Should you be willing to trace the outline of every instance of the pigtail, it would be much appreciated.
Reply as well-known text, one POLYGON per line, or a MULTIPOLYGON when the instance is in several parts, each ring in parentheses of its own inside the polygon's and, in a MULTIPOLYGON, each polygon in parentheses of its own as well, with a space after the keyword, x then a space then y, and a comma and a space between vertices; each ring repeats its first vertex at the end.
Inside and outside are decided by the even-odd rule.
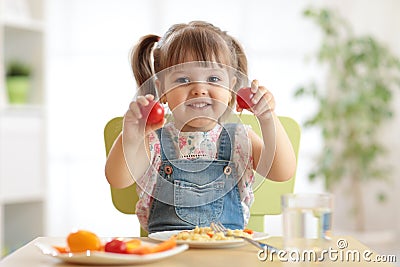
MULTIPOLYGON (((131 66, 136 82, 139 87, 146 81, 154 75, 153 62, 152 57, 152 53, 154 45, 161 38, 156 35, 147 35, 142 37, 138 43, 133 49, 131 53, 131 66)), ((148 92, 142 92, 145 93, 153 93, 151 88, 149 88, 148 92)))
POLYGON ((233 38, 232 39, 232 47, 234 48, 237 59, 237 67, 238 71, 242 72, 242 73, 247 75, 248 72, 247 59, 246 55, 245 55, 243 47, 240 45, 238 41, 233 38))
POLYGON ((241 87, 245 86, 248 86, 248 67, 247 58, 243 48, 237 40, 232 37, 230 37, 231 49, 233 49, 232 53, 234 54, 235 63, 237 72, 236 73, 237 83, 233 89, 236 93, 241 87))

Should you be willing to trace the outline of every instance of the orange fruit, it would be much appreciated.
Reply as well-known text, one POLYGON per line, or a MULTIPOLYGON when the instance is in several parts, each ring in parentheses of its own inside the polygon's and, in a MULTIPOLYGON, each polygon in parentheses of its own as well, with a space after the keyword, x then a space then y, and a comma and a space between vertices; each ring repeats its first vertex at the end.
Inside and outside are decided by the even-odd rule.
POLYGON ((102 245, 101 242, 100 238, 95 234, 89 231, 83 230, 78 230, 78 231, 70 233, 67 238, 67 243, 70 251, 73 252, 84 252, 88 250, 95 251, 100 250, 102 245))

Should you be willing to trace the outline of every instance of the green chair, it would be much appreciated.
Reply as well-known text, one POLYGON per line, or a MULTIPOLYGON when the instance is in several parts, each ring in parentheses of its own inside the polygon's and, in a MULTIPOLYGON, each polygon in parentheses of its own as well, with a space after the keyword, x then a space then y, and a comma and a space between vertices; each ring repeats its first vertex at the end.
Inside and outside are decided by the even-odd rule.
MULTIPOLYGON (((283 182, 277 182, 266 179, 255 172, 256 179, 255 184, 258 185, 254 192, 255 200, 250 210, 251 215, 247 228, 260 232, 264 232, 264 215, 276 215, 281 213, 281 194, 292 193, 294 189, 294 187, 296 172, 290 180, 283 182)), ((289 117, 279 116, 280 121, 286 131, 291 142, 297 159, 299 150, 301 130, 299 125, 296 121, 289 117)), ((241 120, 246 124, 250 125, 257 134, 261 136, 261 131, 256 117, 250 114, 242 114, 241 120)))
MULTIPOLYGON (((264 178, 256 173, 256 184, 259 185, 254 192, 255 197, 255 201, 251 208, 251 215, 248 228, 264 233, 264 216, 267 215, 281 214, 281 203, 280 196, 286 193, 290 193, 294 191, 295 174, 290 180, 283 182, 275 182, 264 178)), ((116 209, 125 214, 135 214, 135 209, 138 198, 136 191, 136 183, 126 188, 121 189, 111 188, 112 201, 116 209)), ((106 125, 104 131, 105 147, 107 156, 115 140, 122 130, 123 117, 117 117, 110 120, 106 125)), ((279 118, 287 133, 291 141, 297 158, 300 140, 300 128, 297 122, 288 117, 279 117, 279 118)), ((261 136, 261 131, 259 127, 257 119, 251 114, 241 114, 240 117, 243 123, 251 125, 254 131, 261 136)), ((141 228, 141 235, 146 237, 147 233, 141 228)))

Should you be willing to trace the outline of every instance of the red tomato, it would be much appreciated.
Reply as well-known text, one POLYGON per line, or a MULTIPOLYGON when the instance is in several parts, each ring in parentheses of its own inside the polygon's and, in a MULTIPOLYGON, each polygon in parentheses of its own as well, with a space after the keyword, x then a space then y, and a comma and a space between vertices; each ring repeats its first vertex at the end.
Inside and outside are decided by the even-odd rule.
POLYGON ((104 250, 105 252, 120 253, 124 253, 124 255, 127 251, 127 247, 125 242, 121 240, 117 239, 113 239, 105 244, 105 248, 104 250))
POLYGON ((148 124, 156 124, 161 122, 164 118, 164 109, 162 105, 158 102, 153 100, 154 101, 149 101, 150 103, 146 106, 141 106, 140 110, 141 108, 142 118, 147 121, 145 122, 148 124))
POLYGON ((239 89, 237 93, 237 103, 239 107, 243 109, 248 109, 255 105, 254 104, 251 100, 254 94, 251 92, 251 88, 249 87, 246 87, 239 89))

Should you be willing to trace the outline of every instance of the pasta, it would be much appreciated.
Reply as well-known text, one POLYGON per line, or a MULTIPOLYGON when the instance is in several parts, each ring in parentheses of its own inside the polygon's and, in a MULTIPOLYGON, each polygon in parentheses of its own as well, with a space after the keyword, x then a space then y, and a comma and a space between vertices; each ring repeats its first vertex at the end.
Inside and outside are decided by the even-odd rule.
POLYGON ((235 230, 228 229, 226 236, 224 233, 220 232, 215 232, 209 227, 200 227, 196 226, 196 228, 192 230, 188 231, 182 231, 175 235, 176 239, 176 240, 187 241, 202 241, 200 242, 209 241, 214 241, 233 240, 235 235, 236 236, 243 236, 247 237, 252 238, 252 234, 250 234, 244 230, 235 229, 235 230))

